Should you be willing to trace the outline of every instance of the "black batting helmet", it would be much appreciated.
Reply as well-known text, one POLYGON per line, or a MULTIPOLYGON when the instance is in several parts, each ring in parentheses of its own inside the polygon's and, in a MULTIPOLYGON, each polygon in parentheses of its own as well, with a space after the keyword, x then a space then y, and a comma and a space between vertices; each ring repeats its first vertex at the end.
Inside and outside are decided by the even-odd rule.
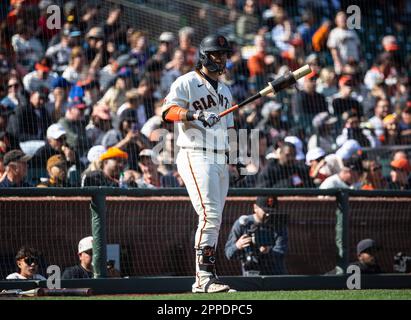
POLYGON ((199 60, 202 65, 212 72, 218 72, 222 73, 224 69, 210 59, 208 55, 210 52, 214 52, 221 51, 225 52, 229 55, 231 54, 232 50, 227 40, 224 36, 220 35, 208 35, 201 41, 199 49, 199 60))

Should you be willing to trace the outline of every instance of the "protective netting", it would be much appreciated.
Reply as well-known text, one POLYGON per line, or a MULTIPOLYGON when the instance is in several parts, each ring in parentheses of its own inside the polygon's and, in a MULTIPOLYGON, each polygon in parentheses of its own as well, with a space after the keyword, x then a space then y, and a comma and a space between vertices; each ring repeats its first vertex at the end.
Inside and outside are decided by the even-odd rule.
MULTIPOLYGON (((122 277, 143 276, 194 276, 194 252, 193 245, 197 218, 187 197, 108 197, 107 202, 107 216, 106 221, 107 243, 111 248, 108 252, 108 260, 112 260, 122 277)), ((70 266, 78 264, 77 247, 79 240, 91 234, 89 198, 19 198, 0 199, 0 278, 4 279, 10 273, 15 271, 14 256, 21 246, 25 245, 33 247, 41 253, 40 265, 40 273, 44 275, 47 265, 57 265, 63 270, 70 266)), ((288 244, 284 258, 288 274, 324 274, 333 271, 337 264, 336 227, 336 215, 337 209, 335 197, 324 198, 312 197, 279 197, 279 205, 278 212, 287 215, 288 244)), ((381 249, 376 256, 384 272, 393 272, 394 256, 400 251, 410 256, 411 245, 409 235, 411 231, 410 198, 350 198, 349 231, 349 262, 356 261, 356 245, 360 240, 370 238, 376 240, 381 249)), ((217 270, 220 275, 241 275, 240 259, 228 260, 225 256, 224 248, 234 222, 241 216, 253 213, 254 197, 229 197, 225 207, 217 252, 217 270)))
MULTIPOLYGON (((198 58, 198 45, 205 34, 224 33, 233 48, 232 56, 221 79, 232 91, 234 103, 240 102, 265 87, 267 82, 308 63, 314 72, 274 97, 260 99, 233 113, 236 126, 248 132, 252 129, 260 130, 258 141, 253 141, 250 136, 239 146, 258 145, 259 150, 247 169, 257 173, 240 182, 235 182, 234 166, 231 187, 318 187, 329 176, 341 172, 343 165, 355 172, 353 178, 343 180, 344 184, 363 189, 409 189, 409 149, 403 154, 393 154, 398 148, 409 146, 411 139, 410 57, 411 49, 411 1, 317 1, 295 0, 242 1, 76 0, 4 0, 0 6, 0 187, 20 186, 88 186, 93 185, 139 187, 182 187, 172 157, 176 138, 172 127, 161 121, 161 105, 175 78, 193 69, 198 58), (5 176, 4 155, 14 149, 20 149, 31 157, 26 174, 5 176), (118 162, 113 170, 104 170, 100 154, 114 145, 128 154, 128 160, 118 162), (158 144, 159 128, 166 130, 164 151, 157 158, 159 166, 148 166, 140 159, 158 144), (367 155, 370 150, 377 156, 367 163, 367 155), (295 151, 285 147, 290 143, 295 151)), ((124 159, 125 154, 107 155, 124 159)))

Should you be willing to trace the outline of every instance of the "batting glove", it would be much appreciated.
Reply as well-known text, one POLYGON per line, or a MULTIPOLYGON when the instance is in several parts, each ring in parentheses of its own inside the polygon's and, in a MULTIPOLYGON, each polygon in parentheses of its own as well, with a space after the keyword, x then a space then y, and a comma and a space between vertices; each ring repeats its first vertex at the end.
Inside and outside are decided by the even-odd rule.
POLYGON ((211 127, 217 123, 220 119, 219 115, 215 113, 211 112, 203 111, 199 110, 198 112, 197 110, 197 120, 201 121, 205 127, 211 127))

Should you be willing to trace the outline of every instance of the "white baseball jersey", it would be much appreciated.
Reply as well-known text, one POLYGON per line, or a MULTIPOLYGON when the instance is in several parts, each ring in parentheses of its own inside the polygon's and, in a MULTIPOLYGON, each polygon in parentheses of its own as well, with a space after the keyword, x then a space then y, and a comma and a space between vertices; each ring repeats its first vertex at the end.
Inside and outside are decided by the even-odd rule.
MULTIPOLYGON (((172 85, 163 105, 163 112, 174 105, 187 109, 191 111, 202 110, 218 114, 232 106, 232 96, 230 90, 225 84, 218 82, 218 86, 217 91, 195 70, 177 78, 172 85)), ((234 126, 233 117, 231 113, 224 117, 216 124, 212 127, 205 127, 201 121, 187 121, 178 123, 178 131, 177 146, 181 147, 202 148, 213 150, 228 150, 228 146, 227 129, 234 126), (201 137, 197 135, 201 132, 201 137)))

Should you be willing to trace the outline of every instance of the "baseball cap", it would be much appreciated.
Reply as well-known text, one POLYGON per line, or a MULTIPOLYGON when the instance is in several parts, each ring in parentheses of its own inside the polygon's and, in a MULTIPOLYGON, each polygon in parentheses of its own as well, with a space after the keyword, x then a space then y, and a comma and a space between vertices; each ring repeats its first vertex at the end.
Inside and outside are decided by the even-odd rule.
POLYGON ((390 163, 391 167, 397 169, 404 170, 408 172, 411 172, 411 166, 408 160, 403 158, 401 158, 396 160, 395 160, 390 163))
POLYGON ((100 156, 100 159, 101 161, 109 159, 117 158, 128 159, 128 154, 120 149, 115 147, 111 147, 113 148, 110 148, 104 153, 100 156))
POLYGON ((64 77, 59 76, 59 77, 54 78, 51 84, 52 88, 54 89, 59 87, 63 88, 67 88, 71 86, 71 83, 67 81, 64 77))
POLYGON ((103 154, 107 151, 105 147, 102 145, 98 145, 91 147, 87 154, 87 158, 89 162, 92 162, 100 158, 101 155, 103 154))
POLYGON ((359 157, 355 156, 353 157, 352 157, 343 161, 344 166, 356 172, 362 172, 363 170, 362 160, 359 157))
POLYGON ((379 250, 380 248, 377 244, 375 240, 371 239, 362 239, 357 245, 357 255, 358 255, 372 248, 379 250))
POLYGON ((3 162, 5 166, 12 162, 22 161, 26 162, 31 159, 31 157, 20 150, 16 149, 15 149, 8 152, 4 155, 3 162))
POLYGON ((273 196, 259 196, 261 197, 257 197, 256 204, 259 207, 264 210, 265 213, 270 213, 275 212, 278 206, 278 201, 277 197, 273 196))
POLYGON ((85 103, 80 99, 76 99, 72 101, 71 101, 67 104, 67 108, 71 108, 84 109, 87 107, 85 103))
POLYGON ((288 136, 283 140, 286 142, 292 143, 295 147, 296 151, 296 160, 303 160, 305 159, 305 155, 303 151, 303 144, 301 140, 298 137, 294 136, 288 136))
POLYGON ((93 238, 91 235, 80 240, 79 244, 78 245, 78 252, 79 254, 86 251, 91 250, 92 250, 93 246, 93 238))
POLYGON ((340 87, 345 85, 346 86, 352 86, 352 80, 353 80, 352 76, 348 75, 346 75, 342 76, 339 80, 339 82, 338 82, 340 87))
POLYGON ((65 159, 62 155, 58 154, 50 157, 47 162, 47 170, 50 170, 52 167, 57 166, 62 166, 62 165, 66 166, 67 164, 66 160, 65 159))
POLYGON ((75 85, 71 88, 71 89, 69 93, 69 99, 73 100, 77 98, 81 98, 80 99, 84 97, 84 90, 81 86, 75 85))
POLYGON ((348 139, 350 140, 345 141, 343 145, 336 151, 336 155, 340 157, 342 160, 346 160, 348 159, 354 154, 361 150, 361 147, 357 140, 352 139, 348 139))
POLYGON ((58 123, 55 123, 48 127, 47 132, 47 138, 58 139, 62 136, 65 135, 66 135, 67 132, 66 131, 62 125, 58 123))
POLYGON ((174 42, 176 39, 173 33, 171 32, 162 32, 159 38, 160 43, 161 42, 174 42))
POLYGON ((318 75, 316 71, 314 69, 312 72, 307 75, 306 76, 305 78, 309 80, 314 79, 312 80, 316 80, 318 77, 318 75))
POLYGON ((50 72, 51 68, 51 66, 52 62, 51 62, 50 58, 45 57, 40 60, 40 61, 35 64, 35 69, 41 71, 46 72, 50 72))
POLYGON ((309 167, 311 161, 316 160, 320 158, 325 156, 326 155, 325 151, 321 148, 320 147, 316 147, 314 148, 309 150, 306 155, 306 163, 309 167))
POLYGON ((319 128, 323 126, 324 125, 330 125, 334 124, 338 121, 337 117, 332 116, 332 115, 327 112, 320 112, 313 118, 312 123, 314 127, 319 128))
POLYGON ((143 157, 144 156, 148 157, 152 157, 153 155, 154 154, 152 149, 144 149, 139 153, 139 157, 143 157))

